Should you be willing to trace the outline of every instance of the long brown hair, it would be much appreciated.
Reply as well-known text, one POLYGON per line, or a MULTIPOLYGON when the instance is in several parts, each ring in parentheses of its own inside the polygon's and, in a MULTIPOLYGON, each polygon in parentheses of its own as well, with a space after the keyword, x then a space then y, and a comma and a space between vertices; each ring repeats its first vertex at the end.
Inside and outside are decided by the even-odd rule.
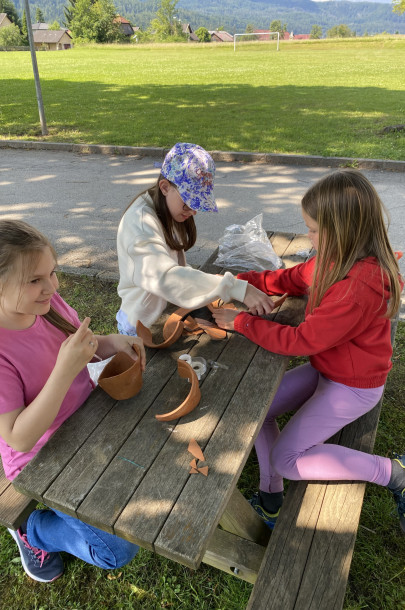
POLYGON ((374 187, 365 176, 358 171, 350 169, 342 169, 328 175, 313 185, 302 198, 302 207, 305 213, 318 223, 319 231, 319 244, 315 267, 314 277, 310 292, 310 304, 311 310, 319 305, 326 291, 335 283, 345 278, 350 270, 356 262, 369 256, 375 257, 381 269, 381 282, 382 300, 384 292, 384 284, 388 282, 390 295, 386 316, 392 318, 399 309, 401 289, 398 264, 389 241, 384 216, 388 218, 388 214, 374 187))
MULTIPOLYGON (((22 284, 31 276, 37 265, 44 248, 49 248, 56 261, 57 257, 56 253, 50 241, 35 228, 22 221, 14 220, 0 220, 0 307, 4 290, 13 275, 17 274, 22 284)), ((49 313, 42 315, 47 321, 67 335, 76 332, 77 328, 51 307, 49 313)))
MULTIPOLYGON (((146 193, 149 194, 153 202, 156 213, 162 226, 166 242, 169 248, 178 251, 182 250, 187 251, 195 244, 197 236, 196 228, 193 215, 183 222, 176 222, 172 217, 166 203, 166 197, 161 191, 159 185, 160 180, 164 179, 167 180, 161 173, 155 184, 137 195, 129 205, 127 209, 136 201, 136 199, 146 193)), ((178 188, 172 182, 168 181, 174 188, 178 188)))

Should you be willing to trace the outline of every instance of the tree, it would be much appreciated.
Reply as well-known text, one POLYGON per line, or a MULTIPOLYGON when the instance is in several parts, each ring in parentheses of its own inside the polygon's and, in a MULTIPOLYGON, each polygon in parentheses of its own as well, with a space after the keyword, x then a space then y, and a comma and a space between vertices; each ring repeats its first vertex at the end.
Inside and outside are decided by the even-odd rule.
POLYGON ((16 9, 14 3, 10 0, 0 0, 0 13, 6 13, 7 17, 9 18, 11 22, 19 26, 20 29, 21 25, 19 17, 16 9))
POLYGON ((69 0, 68 6, 67 4, 63 9, 65 18, 64 26, 70 29, 70 25, 73 18, 73 16, 76 0, 69 0))
POLYGON ((185 38, 180 20, 175 16, 176 6, 179 0, 161 0, 160 6, 156 13, 156 18, 151 21, 150 28, 155 34, 158 39, 164 40, 170 37, 185 38))
POLYGON ((354 37, 356 36, 356 32, 352 31, 346 24, 340 24, 340 25, 332 27, 329 31, 328 29, 326 36, 329 38, 345 38, 354 37))
POLYGON ((310 34, 310 38, 313 39, 318 39, 322 38, 322 33, 323 35, 322 28, 320 25, 313 25, 310 34))
POLYGON ((35 21, 38 23, 45 23, 45 19, 41 9, 38 7, 36 8, 35 17, 35 21))
POLYGON ((198 38, 200 42, 210 42, 211 38, 208 30, 204 27, 199 27, 194 33, 198 38))
POLYGON ((393 0, 393 11, 399 14, 403 14, 405 11, 405 0, 393 0))
POLYGON ((280 20, 273 20, 270 24, 270 31, 273 32, 279 32, 280 36, 282 39, 284 34, 287 30, 287 24, 282 24, 280 20))
POLYGON ((60 30, 61 28, 59 22, 55 20, 51 25, 50 24, 48 30, 60 30))
POLYGON ((10 24, 10 25, 0 28, 0 46, 8 47, 23 46, 23 41, 20 29, 15 23, 10 24))
POLYGON ((24 7, 22 17, 22 25, 21 30, 22 36, 25 42, 28 42, 28 31, 27 27, 26 12, 24 7))
POLYGON ((120 31, 118 22, 114 21, 116 14, 116 8, 111 0, 77 0, 73 12, 73 16, 70 23, 70 29, 74 38, 84 41, 101 43, 118 41, 122 39, 122 35, 120 31))

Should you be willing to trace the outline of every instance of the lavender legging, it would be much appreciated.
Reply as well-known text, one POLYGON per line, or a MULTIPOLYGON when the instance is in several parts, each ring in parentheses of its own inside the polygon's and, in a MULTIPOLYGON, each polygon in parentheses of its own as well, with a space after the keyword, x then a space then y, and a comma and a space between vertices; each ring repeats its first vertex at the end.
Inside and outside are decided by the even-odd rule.
POLYGON ((255 444, 260 470, 260 490, 267 492, 279 492, 283 490, 283 477, 292 480, 358 480, 374 482, 380 485, 388 485, 391 473, 391 459, 361 452, 338 445, 323 443, 345 426, 373 408, 382 395, 383 387, 368 389, 354 388, 328 380, 308 363, 286 372, 275 396, 255 444), (297 411, 280 433, 275 418, 289 411, 297 411))

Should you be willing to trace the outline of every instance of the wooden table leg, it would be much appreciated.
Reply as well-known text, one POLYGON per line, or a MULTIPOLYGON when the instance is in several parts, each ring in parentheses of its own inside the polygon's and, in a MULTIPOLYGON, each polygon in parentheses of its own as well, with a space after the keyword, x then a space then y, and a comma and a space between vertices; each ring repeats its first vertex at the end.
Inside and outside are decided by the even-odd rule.
POLYGON ((270 530, 238 489, 235 488, 221 519, 219 523, 223 530, 227 531, 247 540, 254 542, 263 546, 267 545, 270 535, 270 530))

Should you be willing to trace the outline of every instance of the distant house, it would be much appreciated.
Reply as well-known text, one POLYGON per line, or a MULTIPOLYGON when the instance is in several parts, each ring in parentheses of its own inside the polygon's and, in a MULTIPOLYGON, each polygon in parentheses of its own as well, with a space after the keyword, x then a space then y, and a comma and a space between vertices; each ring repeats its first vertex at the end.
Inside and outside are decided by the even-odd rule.
POLYGON ((0 28, 2 27, 6 27, 13 24, 12 23, 10 19, 9 19, 6 13, 0 13, 0 28))
POLYGON ((189 23, 183 23, 182 26, 182 32, 187 35, 189 41, 199 41, 198 37, 195 35, 189 23))
MULTIPOLYGON (((259 29, 255 29, 252 33, 257 35, 256 38, 260 41, 269 41, 270 39, 270 35, 267 30, 259 29)), ((290 33, 286 31, 284 34, 280 34, 280 39, 283 40, 289 40, 291 37, 290 33)), ((272 39, 273 39, 274 34, 271 35, 272 39)))
POLYGON ((233 36, 227 32, 225 31, 221 31, 216 30, 212 31, 208 31, 211 37, 211 42, 233 42, 233 36))
MULTIPOLYGON (((286 31, 282 34, 280 34, 280 40, 305 40, 310 38, 309 34, 294 35, 292 31, 291 33, 287 31, 286 31)), ((257 39, 263 41, 267 40, 267 42, 270 38, 270 35, 265 33, 267 31, 265 30, 254 30, 253 34, 257 34, 257 39)))
POLYGON ((49 28, 49 24, 47 23, 41 22, 37 22, 32 24, 32 29, 33 31, 40 30, 48 30, 49 28))
POLYGON ((265 33, 269 30, 257 29, 251 33, 256 35, 256 39, 262 41, 268 41, 270 37, 268 33, 265 33))
POLYGON ((124 18, 119 15, 118 14, 114 20, 114 22, 115 22, 119 23, 119 27, 122 34, 128 37, 130 37, 134 35, 134 29, 128 20, 124 18))
POLYGON ((52 30, 40 29, 33 32, 34 44, 35 50, 44 50, 44 49, 52 51, 69 49, 73 47, 72 38, 66 30, 52 30))
POLYGON ((293 39, 296 40, 306 40, 310 39, 310 34, 301 34, 299 35, 293 35, 293 39))

